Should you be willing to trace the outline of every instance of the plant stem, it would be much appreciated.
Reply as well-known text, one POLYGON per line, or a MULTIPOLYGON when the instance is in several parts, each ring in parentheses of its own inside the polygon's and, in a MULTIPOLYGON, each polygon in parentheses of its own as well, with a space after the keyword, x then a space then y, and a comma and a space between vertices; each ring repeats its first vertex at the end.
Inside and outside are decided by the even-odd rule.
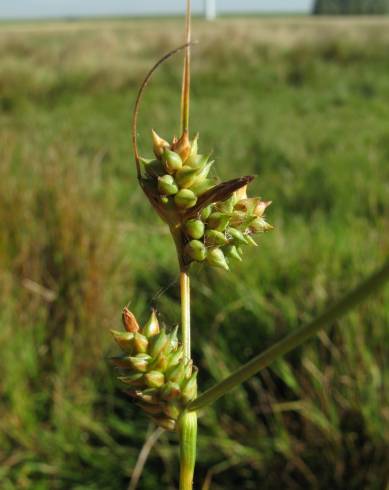
POLYGON ((187 46, 185 50, 185 55, 183 73, 182 89, 181 102, 181 127, 182 133, 189 133, 189 117, 190 95, 190 60, 191 26, 191 1, 187 0, 186 5, 186 19, 185 34, 186 42, 187 46))
MULTIPOLYGON (((180 490, 192 490, 196 457, 197 433, 197 414, 195 411, 185 412, 181 416, 178 425, 180 449, 180 490)), ((190 279, 182 259, 182 249, 181 236, 177 239, 177 233, 175 239, 179 258, 180 268, 181 322, 181 328, 184 357, 187 361, 191 359, 191 337, 190 314, 190 279)), ((191 0, 186 0, 186 25, 185 29, 186 43, 182 88, 181 105, 181 125, 182 133, 188 137, 189 129, 190 82, 190 54, 191 32, 191 0)))
MULTIPOLYGON (((196 455, 197 433, 197 415, 195 411, 184 412, 180 419, 179 424, 180 454, 180 490, 192 490, 194 472, 196 455)), ((182 341, 185 359, 191 359, 191 339, 190 316, 190 278, 185 268, 181 268, 180 275, 181 314, 181 323, 182 341)))
MULTIPOLYGON (((192 490, 195 461, 197 437, 197 416, 196 412, 182 414, 179 425, 180 443, 180 490, 192 490)), ((180 274, 181 310, 181 322, 182 342, 184 350, 184 355, 186 359, 191 359, 191 337, 190 314, 190 279, 186 269, 181 269, 180 274)))
POLYGON ((184 355, 186 359, 191 359, 191 336, 190 313, 190 279, 188 274, 185 269, 180 271, 180 284, 181 306, 181 322, 182 342, 184 350, 184 355))
POLYGON ((179 421, 180 447, 180 483, 179 490, 192 490, 196 457, 197 429, 197 413, 193 411, 189 412, 184 412, 179 421))
POLYGON ((195 400, 188 405, 188 410, 192 411, 201 409, 210 404, 242 383, 266 367, 275 360, 303 343, 311 337, 318 333, 319 330, 331 324, 357 305, 384 286, 389 277, 389 261, 387 261, 382 268, 375 272, 370 277, 355 288, 317 318, 280 341, 269 348, 238 369, 225 379, 202 394, 195 400))

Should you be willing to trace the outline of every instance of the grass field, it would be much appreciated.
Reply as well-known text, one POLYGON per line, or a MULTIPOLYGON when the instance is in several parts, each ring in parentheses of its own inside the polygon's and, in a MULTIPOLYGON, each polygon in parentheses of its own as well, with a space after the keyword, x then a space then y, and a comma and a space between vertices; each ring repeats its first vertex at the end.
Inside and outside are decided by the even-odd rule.
MULTIPOLYGON (((179 319, 176 257, 170 238, 137 187, 130 148, 130 114, 138 85, 147 70, 162 54, 182 42, 181 20, 158 20, 0 24, 0 488, 5 490, 34 489, 121 490, 127 487, 139 451, 152 426, 117 387, 107 358, 115 351, 108 330, 119 326, 121 309, 127 303, 143 320, 155 304, 170 325, 179 319)), ((277 228, 230 273, 195 269, 193 280, 193 316, 194 354, 203 390, 242 362, 317 313, 384 261, 389 249, 389 19, 314 20, 299 18, 222 19, 212 24, 194 21, 194 36, 201 41, 194 51, 193 72, 192 128, 200 131, 202 149, 214 150, 219 178, 256 173, 253 193, 273 202, 267 217, 277 228)), ((306 345, 220 401, 200 418, 199 463, 195 489, 311 489, 384 490, 388 477, 389 412, 388 408, 389 300, 388 289, 306 345)), ((140 142, 145 155, 150 152, 149 127, 168 138, 178 130, 180 57, 162 67, 144 98, 140 142)), ((139 484, 139 489, 177 488, 176 436, 164 434, 153 449, 139 484)))

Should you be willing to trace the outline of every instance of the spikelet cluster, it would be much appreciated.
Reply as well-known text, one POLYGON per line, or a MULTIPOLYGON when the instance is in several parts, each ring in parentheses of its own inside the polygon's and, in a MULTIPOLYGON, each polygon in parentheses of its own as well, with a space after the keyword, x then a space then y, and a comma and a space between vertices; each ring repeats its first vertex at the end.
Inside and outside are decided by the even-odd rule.
POLYGON ((142 186, 158 213, 175 231, 180 230, 180 240, 184 263, 188 265, 193 262, 205 262, 212 266, 228 270, 230 260, 242 260, 244 245, 256 245, 253 235, 271 230, 272 226, 265 220, 264 212, 271 203, 257 198, 247 198, 247 182, 251 181, 253 177, 241 178, 219 184, 209 176, 213 163, 208 156, 198 152, 198 135, 191 142, 185 131, 179 140, 175 139, 171 144, 160 137, 153 131, 153 147, 155 158, 150 160, 141 159, 144 167, 144 174, 141 181, 142 186))
POLYGON ((112 334, 116 342, 122 351, 122 355, 110 359, 120 371, 118 378, 122 384, 128 387, 127 393, 132 397, 136 404, 160 426, 167 430, 175 431, 177 421, 185 406, 197 396, 197 370, 193 365, 192 361, 184 358, 183 347, 178 343, 177 334, 177 327, 169 333, 160 325, 154 310, 144 328, 140 327, 135 317, 126 307, 123 311, 122 319, 125 331, 123 332, 113 330, 112 334))
POLYGON ((208 177, 214 161, 209 161, 209 156, 198 154, 197 147, 197 136, 191 143, 186 133, 179 139, 174 139, 171 144, 152 131, 155 159, 141 159, 145 172, 145 185, 151 187, 153 192, 158 195, 161 203, 167 210, 183 213, 196 205, 198 198, 215 185, 215 181, 208 177))
POLYGON ((184 250, 188 261, 206 261, 212 266, 228 270, 230 260, 242 261, 243 249, 244 245, 258 246, 252 235, 272 230, 272 226, 265 221, 264 212, 271 202, 262 201, 258 198, 248 198, 246 192, 247 185, 234 192, 226 201, 213 203, 202 210, 198 218, 188 220, 184 224, 184 232, 188 241, 184 250))

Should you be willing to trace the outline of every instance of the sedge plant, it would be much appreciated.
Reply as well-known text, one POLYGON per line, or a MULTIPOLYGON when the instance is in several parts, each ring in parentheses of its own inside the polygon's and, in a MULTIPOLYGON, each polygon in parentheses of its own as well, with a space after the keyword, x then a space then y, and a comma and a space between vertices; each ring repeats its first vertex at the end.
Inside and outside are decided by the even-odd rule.
POLYGON ((180 490, 192 490, 196 457, 197 413, 266 367, 272 362, 312 337, 321 329, 331 324, 370 295, 378 291, 389 279, 389 262, 313 321, 294 332, 245 364, 225 379, 202 394, 197 394, 197 369, 191 357, 191 311, 190 274, 192 264, 199 263, 228 271, 235 261, 242 261, 245 246, 257 246, 257 237, 273 229, 264 215, 271 202, 247 195, 247 188, 254 177, 244 176, 220 183, 210 176, 214 163, 209 154, 199 152, 199 134, 191 136, 189 130, 191 32, 190 0, 187 0, 186 35, 185 44, 165 55, 148 73, 139 90, 133 115, 132 138, 138 182, 153 208, 169 228, 176 248, 180 277, 181 322, 179 327, 170 330, 160 323, 157 312, 153 310, 147 322, 141 326, 133 314, 125 307, 122 316, 124 331, 111 331, 122 353, 112 359, 119 372, 118 378, 130 397, 160 428, 178 433, 180 452, 180 490), (140 155, 137 142, 137 121, 143 92, 153 74, 164 61, 182 50, 185 50, 181 103, 181 134, 167 141, 152 130, 152 158, 146 158, 140 155))

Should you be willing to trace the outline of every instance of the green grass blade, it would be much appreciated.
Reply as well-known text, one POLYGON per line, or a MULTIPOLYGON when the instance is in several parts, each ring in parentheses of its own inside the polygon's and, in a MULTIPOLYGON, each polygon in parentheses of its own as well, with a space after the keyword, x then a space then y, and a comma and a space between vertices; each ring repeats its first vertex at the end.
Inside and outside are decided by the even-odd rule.
POLYGON ((322 314, 317 318, 286 337, 269 348, 242 366, 229 376, 202 394, 187 406, 189 410, 199 410, 212 403, 266 367, 275 360, 285 354, 302 344, 307 340, 318 333, 322 328, 326 327, 338 319, 374 293, 378 292, 385 284, 389 277, 389 260, 382 267, 322 314))

